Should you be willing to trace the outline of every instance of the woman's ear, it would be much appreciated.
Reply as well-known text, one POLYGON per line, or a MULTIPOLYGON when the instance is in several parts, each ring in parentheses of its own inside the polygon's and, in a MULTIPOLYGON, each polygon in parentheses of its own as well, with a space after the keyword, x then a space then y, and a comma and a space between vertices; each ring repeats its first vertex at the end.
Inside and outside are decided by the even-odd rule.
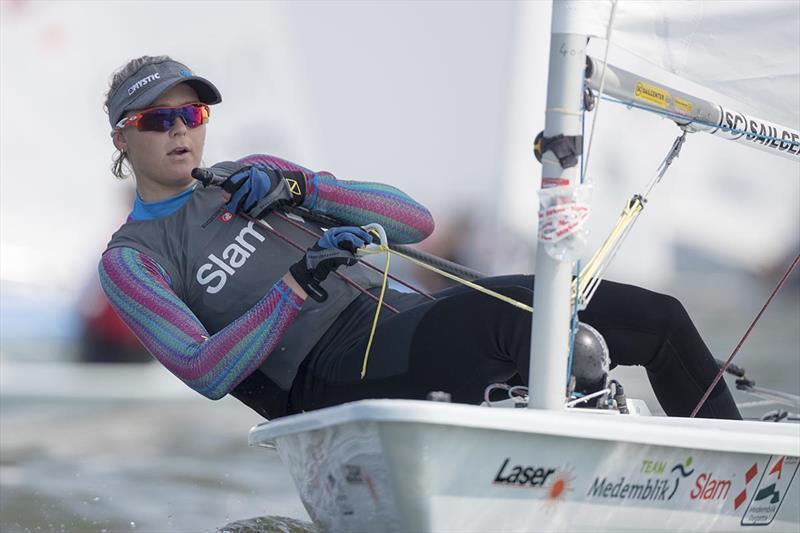
POLYGON ((116 149, 123 153, 127 151, 128 145, 127 141, 125 139, 121 129, 114 129, 111 133, 113 143, 116 149))

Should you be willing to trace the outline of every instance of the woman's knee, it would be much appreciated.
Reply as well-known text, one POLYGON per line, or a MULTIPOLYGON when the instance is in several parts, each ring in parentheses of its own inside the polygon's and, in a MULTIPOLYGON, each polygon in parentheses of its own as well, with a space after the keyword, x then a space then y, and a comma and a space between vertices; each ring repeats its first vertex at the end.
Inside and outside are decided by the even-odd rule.
POLYGON ((586 317, 586 321, 591 324, 593 319, 602 323, 610 322, 630 327, 637 325, 645 329, 654 328, 658 330, 669 325, 678 325, 690 319, 689 315, 680 301, 671 295, 656 292, 638 286, 608 281, 604 281, 600 286, 596 296, 582 315, 586 317))
POLYGON ((674 331, 680 328, 684 325, 691 322, 689 315, 682 303, 676 297, 665 294, 659 294, 658 306, 659 308, 659 313, 663 318, 665 325, 670 331, 674 331))

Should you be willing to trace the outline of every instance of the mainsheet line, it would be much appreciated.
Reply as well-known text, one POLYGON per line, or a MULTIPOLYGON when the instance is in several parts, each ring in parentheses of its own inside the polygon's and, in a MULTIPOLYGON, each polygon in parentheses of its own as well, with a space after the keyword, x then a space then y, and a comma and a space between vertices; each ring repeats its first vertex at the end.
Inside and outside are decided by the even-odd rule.
POLYGON ((800 254, 798 254, 781 279, 753 321, 725 363, 720 369, 717 375, 700 400, 690 415, 690 418, 694 418, 697 414, 704 403, 706 402, 712 391, 732 362, 733 359, 751 332, 755 325, 760 319, 764 312, 775 296, 780 290, 791 273, 800 261, 800 254))

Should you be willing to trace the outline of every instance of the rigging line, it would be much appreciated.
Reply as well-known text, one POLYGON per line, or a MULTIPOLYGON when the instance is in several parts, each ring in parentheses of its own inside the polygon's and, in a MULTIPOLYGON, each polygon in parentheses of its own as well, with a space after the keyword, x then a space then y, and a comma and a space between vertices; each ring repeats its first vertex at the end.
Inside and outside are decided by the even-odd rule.
MULTIPOLYGON (((309 228, 293 220, 284 214, 278 211, 273 211, 274 214, 280 218, 293 226, 316 238, 320 238, 321 235, 309 228)), ((391 274, 388 274, 389 279, 395 281, 425 297, 431 300, 435 300, 436 298, 430 294, 415 286, 391 274)), ((361 264, 383 275, 385 273, 380 268, 365 261, 360 261, 361 264)))
POLYGON ((800 407, 800 396, 794 394, 768 389, 761 387, 752 386, 746 389, 742 389, 746 392, 753 394, 759 394, 773 398, 779 398, 793 403, 795 406, 800 407))
MULTIPOLYGON (((257 224, 285 242, 289 244, 305 254, 306 248, 300 245, 282 234, 270 226, 265 222, 261 220, 244 213, 239 213, 244 218, 257 224)), ((336 275, 346 283, 377 302, 381 301, 379 299, 364 288, 360 286, 347 276, 339 272, 333 272, 336 275)), ((399 310, 385 302, 382 303, 385 307, 396 314, 399 314, 399 310)))
MULTIPOLYGON (((463 266, 406 246, 396 245, 393 250, 386 245, 382 245, 375 248, 371 253, 381 253, 385 251, 397 255, 414 264, 452 280, 529 312, 534 312, 532 307, 479 285, 465 278, 470 276, 477 280, 487 276, 463 266), (464 277, 454 274, 451 270, 457 271, 464 277), (439 264, 444 268, 438 268, 431 263, 439 264)), ((334 227, 341 222, 327 216, 308 213, 304 210, 297 213, 299 215, 322 224, 334 227)), ((257 220, 247 215, 243 216, 252 220, 257 220)), ((374 300, 379 299, 367 292, 374 300)), ((393 308, 384 303, 389 309, 393 308)))
POLYGON ((746 402, 738 403, 736 404, 739 409, 747 408, 758 407, 769 405, 773 405, 779 403, 774 400, 770 399, 771 400, 758 400, 746 402))
POLYGON ((533 307, 497 292, 462 278, 443 270, 439 269, 411 256, 398 251, 397 249, 392 249, 385 245, 377 245, 372 250, 363 252, 369 254, 387 252, 394 254, 416 265, 436 273, 482 293, 500 300, 521 309, 533 313, 533 307))
POLYGON ((676 122, 680 122, 681 126, 685 127, 697 124, 731 133, 736 133, 763 140, 774 141, 794 146, 800 146, 800 141, 796 141, 758 133, 704 121, 696 118, 689 117, 664 110, 655 109, 635 102, 622 100, 608 95, 599 95, 600 98, 616 104, 639 109, 646 111, 672 119, 676 122))
MULTIPOLYGON (((613 0, 606 36, 606 43, 603 62, 603 71, 601 75, 599 90, 598 94, 602 97, 607 71, 607 62, 613 28, 613 24, 616 12, 617 0, 613 0)), ((585 159, 584 168, 588 170, 588 165, 595 128, 598 118, 600 106, 600 101, 598 101, 594 111, 594 119, 590 131, 585 159)))
MULTIPOLYGON (((362 362, 362 366, 360 376, 363 381, 366 374, 369 357, 377 327, 380 313, 380 305, 378 305, 375 312, 368 340, 364 357, 362 362)), ((383 279, 379 299, 379 303, 383 302, 389 274, 390 260, 391 255, 387 251, 383 279)), ((384 237, 386 235, 382 232, 384 237)))
POLYGON ((427 264, 441 269, 450 273, 471 281, 479 280, 488 277, 488 275, 460 264, 420 250, 408 245, 394 245, 394 249, 419 260, 427 264))
MULTIPOLYGON (((578 324, 578 312, 583 309, 581 300, 577 292, 573 292, 572 308, 572 312, 570 328, 570 336, 567 366, 566 379, 568 390, 570 386, 570 378, 572 369, 576 336, 578 324)), ((575 275, 575 287, 580 287, 581 269, 581 261, 579 258, 575 263, 574 269, 575 275)), ((585 137, 586 105, 581 106, 580 116, 581 120, 581 137, 585 137)), ((585 158, 581 153, 580 178, 580 184, 583 185, 585 181, 585 158)))
POLYGON ((781 403, 796 408, 800 408, 800 397, 792 394, 758 387, 752 387, 744 389, 740 389, 747 393, 761 398, 773 400, 773 403, 781 403))
POLYGON ((605 388, 603 389, 571 401, 567 402, 564 407, 573 407, 579 404, 600 396, 611 393, 611 388, 605 388))
MULTIPOLYGON (((573 298, 573 305, 570 329, 570 340, 568 356, 567 372, 566 379, 568 386, 569 386, 574 354, 575 342, 578 324, 578 312, 581 307, 580 299, 576 294, 573 298)), ((580 282, 580 260, 578 260, 575 267, 576 275, 576 286, 579 286, 580 282)))
POLYGON ((615 243, 607 250, 608 257, 602 261, 596 268, 594 275, 588 280, 584 289, 581 293, 582 299, 582 304, 585 308, 594 296, 609 266, 614 260, 624 241, 632 229, 634 223, 638 217, 641 209, 633 214, 619 234, 615 243))
POLYGON ((657 171, 657 174, 648 186, 646 191, 643 196, 644 204, 646 202, 650 194, 657 184, 659 183, 666 172, 671 165, 675 158, 679 157, 682 147, 685 142, 687 133, 687 128, 679 126, 683 131, 682 135, 676 138, 670 150, 660 165, 657 171))
MULTIPOLYGON (((608 239, 615 239, 614 242, 604 243, 603 247, 598 251, 596 258, 592 257, 593 261, 591 266, 587 265, 581 283, 584 285, 580 288, 579 295, 582 305, 584 309, 592 299, 602 280, 608 267, 615 258, 618 251, 621 247, 622 243, 632 228, 633 222, 638 215, 638 213, 631 215, 622 215, 627 218, 622 226, 623 221, 621 220, 617 227, 612 232, 608 239)), ((576 283, 576 286, 581 286, 576 283)))
MULTIPOLYGON (((763 394, 753 391, 745 391, 749 394, 757 398, 761 398, 761 402, 767 402, 774 405, 782 405, 796 409, 800 408, 800 403, 795 399, 785 398, 778 396, 770 394, 763 394)), ((741 407, 740 404, 737 403, 737 407, 741 407)))
POLYGON ((628 235, 645 206, 647 198, 666 173, 674 160, 679 156, 687 134, 686 128, 682 128, 682 134, 676 138, 667 154, 659 166, 654 177, 648 185, 644 195, 636 194, 628 203, 621 214, 616 224, 604 242, 587 263, 581 273, 582 281, 579 279, 573 282, 573 289, 576 300, 581 300, 581 306, 585 307, 593 297, 608 266, 614 259, 624 240, 628 235))
MULTIPOLYGON (((419 260, 429 265, 437 267, 450 273, 472 281, 488 277, 486 274, 460 264, 418 249, 408 245, 403 245, 395 244, 394 249, 419 260)), ((327 227, 341 226, 344 223, 328 216, 314 213, 302 208, 295 208, 290 211, 306 219, 320 224, 327 227)))
POLYGON ((783 286, 790 275, 800 261, 800 253, 786 271, 753 321, 725 363, 719 370, 716 376, 690 415, 690 418, 694 418, 700 409, 707 400, 714 388, 720 380, 735 356, 753 329, 756 323, 758 322, 773 299, 783 286))
MULTIPOLYGON (((420 267, 431 271, 452 280, 529 312, 533 312, 533 307, 486 288, 461 277, 445 269, 456 270, 466 277, 472 277, 477 280, 486 276, 463 266, 411 248, 399 245, 392 249, 385 245, 380 245, 374 253, 381 253, 385 251, 399 256, 420 267), (438 268, 430 263, 440 264, 445 268, 438 268)), ((326 216, 308 215, 304 212, 299 215, 326 225, 336 226, 340 222, 326 216)), ((273 230, 261 221, 243 213, 246 218, 263 224, 280 238, 287 239, 273 230)), ((354 283, 354 286, 375 300, 381 300, 354 283)), ((388 304, 384 303, 388 308, 397 312, 388 304)), ((301 249, 299 245, 292 243, 296 248, 301 249)))

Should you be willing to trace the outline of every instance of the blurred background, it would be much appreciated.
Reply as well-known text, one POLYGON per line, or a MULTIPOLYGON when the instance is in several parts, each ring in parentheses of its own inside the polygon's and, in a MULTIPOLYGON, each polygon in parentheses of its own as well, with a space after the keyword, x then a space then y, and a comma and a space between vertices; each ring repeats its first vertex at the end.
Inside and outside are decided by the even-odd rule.
MULTIPOLYGON (((438 229, 421 247, 490 274, 533 272, 540 169, 532 155, 533 138, 543 129, 550 16, 550 2, 305 2, 0 1, 0 499, 0 531, 174 531, 211 530, 233 521, 268 515, 308 518, 276 453, 247 448, 247 429, 261 420, 248 409, 229 397, 213 404, 189 390, 147 356, 110 311, 98 287, 96 264, 112 232, 124 222, 132 202, 135 184, 112 177, 110 130, 102 105, 112 72, 137 56, 168 54, 216 83, 224 101, 213 109, 205 151, 206 164, 266 152, 345 179, 382 181, 399 187, 431 209, 438 229)), ((657 190, 606 277, 673 294, 681 299, 718 358, 727 357, 800 247, 800 168, 798 164, 708 136, 693 134, 657 190)), ((604 102, 600 110, 589 175, 595 181, 588 256, 603 240, 628 198, 645 188, 679 131, 671 121, 604 102)), ((800 388, 800 283, 794 274, 736 359, 760 385, 797 394, 800 388)), ((641 368, 615 370, 631 395, 643 398, 659 411, 641 368)), ((432 289, 442 283, 399 264, 397 270, 432 289)))

